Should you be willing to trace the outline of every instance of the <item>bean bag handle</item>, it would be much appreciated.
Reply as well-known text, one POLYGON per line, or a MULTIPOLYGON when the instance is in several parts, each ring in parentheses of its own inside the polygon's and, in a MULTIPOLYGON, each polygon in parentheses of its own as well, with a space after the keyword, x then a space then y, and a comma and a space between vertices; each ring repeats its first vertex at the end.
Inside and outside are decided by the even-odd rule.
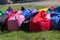
POLYGON ((40 13, 40 15, 42 19, 46 19, 46 13, 45 15, 46 12, 42 10, 40 13))
POLYGON ((14 10, 10 7, 9 6, 7 10, 14 10))
POLYGON ((21 9, 22 11, 26 9, 22 6, 21 9))

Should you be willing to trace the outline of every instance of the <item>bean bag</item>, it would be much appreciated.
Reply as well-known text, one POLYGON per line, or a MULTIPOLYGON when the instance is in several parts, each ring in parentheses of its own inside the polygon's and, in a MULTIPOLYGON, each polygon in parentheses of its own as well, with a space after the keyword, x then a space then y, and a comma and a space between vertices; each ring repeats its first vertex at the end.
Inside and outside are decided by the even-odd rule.
POLYGON ((24 32, 29 32, 29 20, 25 21, 24 21, 21 26, 21 30, 26 31, 24 32))
MULTIPOLYGON (((15 14, 19 12, 20 11, 14 10, 13 11, 14 15, 15 14)), ((21 11, 20 12, 21 14, 21 11)))
POLYGON ((55 14, 60 14, 60 6, 59 6, 54 9, 55 14))
POLYGON ((7 14, 4 14, 0 16, 0 30, 3 32, 5 28, 5 23, 8 16, 7 14))
POLYGON ((25 17, 25 19, 21 26, 21 28, 22 30, 27 32, 28 30, 29 32, 29 22, 37 13, 37 9, 33 8, 26 8, 22 7, 21 9, 22 11, 22 15, 26 16, 25 17))
MULTIPOLYGON (((21 25, 25 19, 26 18, 22 15, 18 13, 14 14, 10 14, 7 21, 7 27, 5 27, 9 30, 7 31, 16 31, 20 29, 21 25)), ((21 13, 21 12, 20 11, 20 13, 21 13)))
POLYGON ((13 9, 10 7, 5 11, 5 14, 11 15, 9 14, 13 13, 13 9))
POLYGON ((29 28, 31 32, 34 32, 45 31, 50 30, 50 22, 49 18, 46 18, 46 16, 47 16, 45 11, 41 10, 43 11, 40 11, 31 21, 30 19, 29 28))
POLYGON ((48 6, 47 8, 43 8, 38 10, 38 12, 43 10, 46 11, 48 10, 48 6))
POLYGON ((4 11, 0 10, 0 16, 4 14, 4 11))
POLYGON ((50 6, 47 11, 47 14, 51 14, 49 13, 54 12, 55 7, 54 6, 50 6))
POLYGON ((51 14, 49 13, 53 12, 55 11, 49 8, 47 11, 47 14, 51 14))
POLYGON ((37 12, 37 9, 33 8, 29 8, 28 7, 29 11, 31 11, 32 14, 37 12))
POLYGON ((37 11, 37 9, 33 8, 26 8, 22 7, 21 9, 22 11, 22 15, 24 15, 26 20, 27 20, 33 17, 33 15, 35 15, 37 11))
POLYGON ((58 16, 55 16, 51 18, 51 29, 59 30, 58 29, 59 26, 58 25, 60 18, 58 16))
POLYGON ((51 29, 58 30, 60 30, 60 15, 59 11, 55 11, 54 13, 51 13, 51 29))

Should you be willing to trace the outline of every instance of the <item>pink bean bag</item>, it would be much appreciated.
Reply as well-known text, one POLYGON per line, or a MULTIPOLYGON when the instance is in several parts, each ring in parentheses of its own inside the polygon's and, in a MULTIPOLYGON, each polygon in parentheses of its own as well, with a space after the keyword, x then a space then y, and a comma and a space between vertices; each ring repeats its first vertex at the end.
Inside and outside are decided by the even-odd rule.
POLYGON ((21 25, 25 19, 25 18, 22 14, 21 16, 21 12, 16 12, 18 13, 9 15, 8 19, 7 20, 7 29, 10 31, 16 31, 20 29, 21 25))

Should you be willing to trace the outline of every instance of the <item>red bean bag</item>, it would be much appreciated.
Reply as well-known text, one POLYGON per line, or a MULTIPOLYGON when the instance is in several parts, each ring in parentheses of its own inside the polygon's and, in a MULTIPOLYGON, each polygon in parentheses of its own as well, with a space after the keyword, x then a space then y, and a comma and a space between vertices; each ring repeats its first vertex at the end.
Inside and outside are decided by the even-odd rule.
POLYGON ((50 22, 49 17, 46 17, 49 15, 46 15, 46 12, 42 10, 43 11, 38 12, 38 14, 31 20, 30 21, 29 28, 31 32, 35 32, 44 31, 50 30, 50 22))

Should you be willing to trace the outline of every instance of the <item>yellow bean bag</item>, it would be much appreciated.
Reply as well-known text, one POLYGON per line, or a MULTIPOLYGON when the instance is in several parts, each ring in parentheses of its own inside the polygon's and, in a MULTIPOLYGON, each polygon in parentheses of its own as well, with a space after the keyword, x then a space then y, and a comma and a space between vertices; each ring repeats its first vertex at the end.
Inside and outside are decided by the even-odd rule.
POLYGON ((38 12, 42 10, 47 11, 49 9, 47 8, 42 8, 44 9, 39 9, 38 12))

